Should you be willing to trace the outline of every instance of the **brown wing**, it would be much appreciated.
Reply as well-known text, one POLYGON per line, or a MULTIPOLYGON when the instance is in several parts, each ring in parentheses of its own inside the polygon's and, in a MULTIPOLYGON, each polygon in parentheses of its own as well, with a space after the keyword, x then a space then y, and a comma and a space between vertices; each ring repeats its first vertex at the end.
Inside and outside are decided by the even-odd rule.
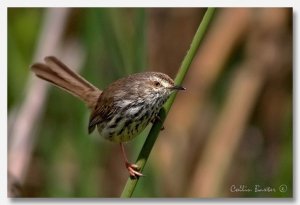
POLYGON ((97 104, 91 114, 89 122, 88 130, 89 134, 93 132, 96 126, 97 125, 102 123, 103 122, 107 122, 107 123, 113 118, 115 113, 117 110, 112 97, 107 96, 106 93, 103 93, 100 97, 97 104))

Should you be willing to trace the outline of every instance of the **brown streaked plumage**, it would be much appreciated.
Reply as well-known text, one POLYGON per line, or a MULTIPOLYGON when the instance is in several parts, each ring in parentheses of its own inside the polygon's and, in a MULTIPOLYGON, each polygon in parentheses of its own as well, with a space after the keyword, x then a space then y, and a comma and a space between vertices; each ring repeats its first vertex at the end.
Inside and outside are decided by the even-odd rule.
POLYGON ((91 110, 91 114, 88 129, 89 133, 93 132, 96 126, 100 135, 109 140, 120 143, 122 150, 126 166, 129 172, 130 176, 135 177, 142 176, 136 165, 129 163, 125 154, 123 143, 130 140, 138 135, 149 123, 154 121, 159 111, 172 92, 176 90, 184 90, 183 87, 175 85, 173 80, 167 75, 159 72, 146 72, 133 74, 118 80, 110 84, 107 88, 102 91, 97 88, 73 71, 55 57, 51 56, 45 58, 45 63, 34 63, 31 67, 36 76, 49 82, 67 91, 73 95, 84 101, 91 110))

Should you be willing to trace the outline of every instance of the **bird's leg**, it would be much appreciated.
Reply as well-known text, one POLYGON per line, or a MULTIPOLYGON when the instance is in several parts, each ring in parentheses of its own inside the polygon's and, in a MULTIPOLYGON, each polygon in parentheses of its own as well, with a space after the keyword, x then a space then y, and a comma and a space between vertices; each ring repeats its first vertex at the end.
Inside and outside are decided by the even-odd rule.
POLYGON ((128 171, 131 178, 135 178, 135 179, 141 176, 145 176, 140 172, 139 173, 139 169, 137 165, 132 163, 129 163, 129 162, 126 155, 125 149, 123 143, 120 143, 121 148, 122 152, 123 160, 124 158, 125 165, 128 171))

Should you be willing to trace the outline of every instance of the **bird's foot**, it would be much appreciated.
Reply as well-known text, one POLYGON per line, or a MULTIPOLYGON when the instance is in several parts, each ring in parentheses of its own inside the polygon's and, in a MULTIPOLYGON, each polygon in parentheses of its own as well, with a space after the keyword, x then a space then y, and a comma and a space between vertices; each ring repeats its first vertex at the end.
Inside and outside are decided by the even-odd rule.
POLYGON ((125 164, 130 176, 130 178, 136 179, 142 176, 144 176, 140 171, 139 173, 140 168, 135 164, 130 163, 126 162, 125 164))

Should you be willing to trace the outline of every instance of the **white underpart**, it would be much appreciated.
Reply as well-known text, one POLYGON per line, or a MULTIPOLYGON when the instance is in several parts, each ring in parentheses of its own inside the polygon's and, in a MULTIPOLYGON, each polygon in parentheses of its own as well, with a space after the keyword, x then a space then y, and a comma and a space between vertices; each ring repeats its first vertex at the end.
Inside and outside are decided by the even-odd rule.
POLYGON ((128 109, 127 113, 130 115, 133 115, 140 111, 141 108, 139 107, 136 107, 128 109))
MULTIPOLYGON (((107 125, 103 130, 102 128, 101 135, 104 136, 106 138, 108 138, 109 134, 110 130, 111 131, 109 127, 110 125, 114 124, 116 119, 119 118, 119 114, 117 114, 107 125)), ((123 127, 125 123, 126 119, 124 118, 125 119, 121 119, 119 122, 117 127, 116 127, 112 129, 116 130, 116 133, 123 128, 123 127)))
MULTIPOLYGON (((126 120, 124 117, 118 124, 118 126, 114 129, 117 130, 118 133, 124 126, 126 120)), ((116 118, 115 116, 114 121, 116 118)))
POLYGON ((121 100, 123 101, 119 101, 117 105, 120 107, 124 107, 132 103, 132 100, 121 100))

